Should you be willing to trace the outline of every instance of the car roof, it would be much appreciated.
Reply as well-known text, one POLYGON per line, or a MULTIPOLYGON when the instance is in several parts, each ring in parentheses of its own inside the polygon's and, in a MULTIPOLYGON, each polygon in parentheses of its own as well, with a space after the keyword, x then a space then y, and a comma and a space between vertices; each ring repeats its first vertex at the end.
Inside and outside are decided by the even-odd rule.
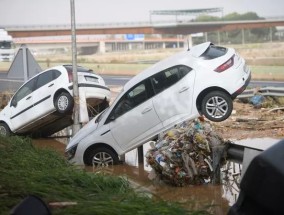
POLYGON ((157 73, 158 72, 177 65, 186 65, 190 66, 191 63, 192 65, 192 60, 188 60, 191 59, 198 58, 199 56, 203 54, 206 50, 213 43, 209 42, 207 42, 192 47, 190 50, 186 50, 178 53, 163 60, 162 60, 150 67, 135 76, 126 83, 123 89, 124 89, 125 92, 143 80, 157 73))

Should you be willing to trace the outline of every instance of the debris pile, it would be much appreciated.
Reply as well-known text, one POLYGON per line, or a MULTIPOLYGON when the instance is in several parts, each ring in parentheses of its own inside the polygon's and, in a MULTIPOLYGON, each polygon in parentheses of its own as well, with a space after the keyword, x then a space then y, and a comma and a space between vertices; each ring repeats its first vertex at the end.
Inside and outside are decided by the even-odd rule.
POLYGON ((172 129, 161 134, 157 142, 152 141, 150 144, 151 148, 145 156, 147 163, 153 168, 149 175, 150 179, 158 178, 167 183, 176 186, 195 185, 213 182, 215 173, 218 173, 223 157, 227 143, 213 130, 211 124, 200 117, 197 119, 192 121, 188 121, 172 129))
POLYGON ((10 92, 3 92, 1 93, 0 94, 0 110, 4 108, 8 103, 12 95, 10 92))

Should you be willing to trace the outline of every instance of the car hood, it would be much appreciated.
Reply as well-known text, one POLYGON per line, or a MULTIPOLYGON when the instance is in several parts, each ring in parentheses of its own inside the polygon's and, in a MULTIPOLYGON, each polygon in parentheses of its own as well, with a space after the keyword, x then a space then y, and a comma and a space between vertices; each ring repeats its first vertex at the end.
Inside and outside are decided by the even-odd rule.
POLYGON ((69 142, 66 148, 66 150, 67 150, 77 144, 84 138, 97 129, 98 125, 99 124, 95 122, 96 118, 95 118, 90 121, 75 134, 69 142))
POLYGON ((207 49, 212 43, 210 42, 206 42, 192 47, 189 51, 192 56, 195 57, 200 57, 207 49))

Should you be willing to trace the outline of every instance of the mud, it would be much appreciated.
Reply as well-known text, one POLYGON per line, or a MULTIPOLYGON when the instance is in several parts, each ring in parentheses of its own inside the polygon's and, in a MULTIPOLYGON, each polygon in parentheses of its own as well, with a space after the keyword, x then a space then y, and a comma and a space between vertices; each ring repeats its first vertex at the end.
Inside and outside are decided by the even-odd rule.
POLYGON ((175 187, 170 186, 163 183, 150 181, 148 177, 149 173, 143 166, 134 166, 126 163, 126 164, 114 166, 113 168, 109 168, 102 170, 97 170, 90 167, 86 167, 86 171, 93 172, 96 174, 101 173, 106 174, 110 174, 125 177, 139 193, 141 191, 146 193, 154 199, 160 199, 175 202, 179 202, 185 207, 191 210, 206 210, 213 214, 223 215, 227 214, 229 207, 230 207, 229 202, 224 196, 228 195, 225 190, 224 186, 220 185, 203 185, 197 186, 175 187))
POLYGON ((284 104, 271 104, 266 107, 256 108, 252 105, 248 103, 243 103, 239 101, 234 101, 234 108, 233 113, 227 120, 218 123, 214 123, 215 129, 220 133, 223 138, 240 140, 238 139, 257 138, 262 138, 266 137, 277 138, 279 139, 284 138, 284 110, 278 107, 284 107, 284 104))
MULTIPOLYGON (((125 177, 138 192, 142 191, 146 193, 154 199, 160 199, 182 203, 183 206, 193 210, 200 210, 205 209, 213 214, 226 215, 231 204, 230 201, 233 203, 236 199, 227 187, 222 185, 203 185, 197 186, 175 187, 170 186, 160 181, 151 181, 149 178, 150 167, 146 165, 146 161, 144 159, 144 165, 138 164, 137 150, 136 149, 126 154, 124 164, 102 169, 95 169, 92 167, 83 167, 87 171, 96 174, 107 174, 125 177)), ((52 139, 34 139, 33 144, 37 147, 57 150, 62 155, 64 154, 65 146, 60 140, 52 139)), ((144 155, 150 146, 146 144, 144 146, 144 155)))

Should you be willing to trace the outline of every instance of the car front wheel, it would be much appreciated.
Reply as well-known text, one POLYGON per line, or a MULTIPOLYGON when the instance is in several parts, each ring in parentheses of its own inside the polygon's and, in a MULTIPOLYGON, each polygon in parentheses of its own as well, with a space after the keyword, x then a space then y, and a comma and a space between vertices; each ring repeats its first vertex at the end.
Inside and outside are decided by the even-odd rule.
POLYGON ((0 135, 6 137, 10 136, 11 134, 11 132, 8 126, 4 123, 0 123, 0 135))
POLYGON ((111 150, 107 148, 101 147, 99 148, 94 149, 88 154, 87 161, 87 165, 91 165, 94 167, 99 167, 97 168, 106 167, 112 166, 118 164, 119 160, 117 155, 111 150))
POLYGON ((73 98, 70 94, 66 92, 61 92, 56 98, 54 104, 55 102, 55 107, 57 111, 58 112, 62 114, 70 112, 73 108, 74 103, 73 98))
POLYGON ((233 103, 231 98, 227 93, 220 91, 214 91, 209 93, 203 98, 201 106, 202 110, 202 114, 208 119, 215 122, 220 122, 225 120, 231 115, 233 107, 233 103))

